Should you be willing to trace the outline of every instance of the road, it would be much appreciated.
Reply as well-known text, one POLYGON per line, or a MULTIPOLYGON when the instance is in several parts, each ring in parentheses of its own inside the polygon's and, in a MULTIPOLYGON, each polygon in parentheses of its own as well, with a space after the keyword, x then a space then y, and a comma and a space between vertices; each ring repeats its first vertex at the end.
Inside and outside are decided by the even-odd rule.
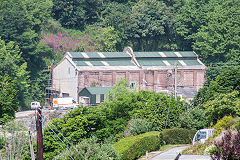
MULTIPOLYGON (((153 157, 148 159, 149 160, 175 160, 175 159, 179 153, 182 153, 180 152, 189 146, 182 146, 180 147, 175 147, 166 151, 162 152, 158 152, 160 153, 158 154, 157 155, 153 157)), ((178 160, 211 160, 210 156, 206 155, 181 155, 178 160)))

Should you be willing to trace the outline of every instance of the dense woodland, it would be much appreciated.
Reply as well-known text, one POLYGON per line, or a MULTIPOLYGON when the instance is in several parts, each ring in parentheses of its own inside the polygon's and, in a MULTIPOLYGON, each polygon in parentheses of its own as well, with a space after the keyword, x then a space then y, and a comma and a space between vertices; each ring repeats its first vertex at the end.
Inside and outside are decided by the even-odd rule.
MULTIPOLYGON (((29 109, 30 101, 37 100, 44 104, 45 90, 49 74, 43 71, 54 60, 56 65, 67 51, 83 51, 87 52, 96 51, 108 52, 115 51, 121 51, 127 46, 132 47, 134 51, 185 51, 194 50, 207 67, 207 80, 204 87, 198 93, 190 104, 175 99, 170 100, 168 96, 162 95, 147 91, 129 92, 101 105, 96 108, 80 108, 63 119, 54 121, 55 125, 75 144, 82 139, 91 137, 93 135, 102 141, 112 135, 115 141, 120 139, 130 120, 136 118, 144 119, 147 126, 152 126, 145 131, 160 130, 165 127, 170 128, 174 127, 191 128, 197 129, 215 124, 218 120, 227 115, 240 116, 240 104, 239 100, 240 84, 239 56, 240 52, 240 0, 234 0, 70 0, 0 0, 0 85, 0 123, 5 123, 15 117, 15 111, 29 109), (171 102, 178 112, 172 112, 167 126, 165 126, 167 107, 171 102), (76 132, 76 126, 82 126, 76 132)), ((60 150, 46 132, 45 147, 46 159, 54 157, 60 150)))

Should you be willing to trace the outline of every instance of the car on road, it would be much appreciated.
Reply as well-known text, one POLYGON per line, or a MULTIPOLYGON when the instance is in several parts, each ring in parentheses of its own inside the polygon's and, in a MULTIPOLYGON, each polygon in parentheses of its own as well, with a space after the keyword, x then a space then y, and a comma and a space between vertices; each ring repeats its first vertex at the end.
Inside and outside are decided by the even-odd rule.
POLYGON ((40 102, 36 101, 32 101, 34 102, 31 102, 31 109, 35 109, 34 110, 38 108, 41 108, 40 102))

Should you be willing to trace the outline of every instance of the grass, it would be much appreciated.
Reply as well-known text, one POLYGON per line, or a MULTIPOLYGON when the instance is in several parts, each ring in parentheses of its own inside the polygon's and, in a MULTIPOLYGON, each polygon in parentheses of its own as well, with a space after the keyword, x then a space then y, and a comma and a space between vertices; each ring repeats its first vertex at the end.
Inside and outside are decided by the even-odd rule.
POLYGON ((167 144, 169 145, 164 145, 160 147, 159 151, 164 151, 170 148, 175 147, 183 146, 185 144, 167 144))

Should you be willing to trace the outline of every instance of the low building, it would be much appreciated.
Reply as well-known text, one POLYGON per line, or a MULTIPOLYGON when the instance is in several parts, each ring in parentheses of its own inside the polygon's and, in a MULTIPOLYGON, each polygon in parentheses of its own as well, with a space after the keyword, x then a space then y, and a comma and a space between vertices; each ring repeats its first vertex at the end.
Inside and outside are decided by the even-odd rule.
POLYGON ((84 88, 80 91, 78 95, 79 97, 79 102, 83 104, 84 105, 90 105, 92 106, 97 105, 106 100, 107 99, 107 95, 108 91, 112 89, 112 87, 86 87, 84 88))
POLYGON ((125 78, 129 80, 129 86, 152 91, 169 93, 174 91, 174 88, 176 88, 177 95, 188 98, 192 98, 203 85, 205 80, 205 66, 198 58, 197 54, 192 51, 177 51, 173 52, 169 51, 153 52, 134 52, 130 47, 126 47, 123 52, 67 52, 63 59, 53 68, 53 87, 60 93, 59 97, 69 96, 79 100, 79 93, 86 87, 111 87, 122 78, 125 78))

